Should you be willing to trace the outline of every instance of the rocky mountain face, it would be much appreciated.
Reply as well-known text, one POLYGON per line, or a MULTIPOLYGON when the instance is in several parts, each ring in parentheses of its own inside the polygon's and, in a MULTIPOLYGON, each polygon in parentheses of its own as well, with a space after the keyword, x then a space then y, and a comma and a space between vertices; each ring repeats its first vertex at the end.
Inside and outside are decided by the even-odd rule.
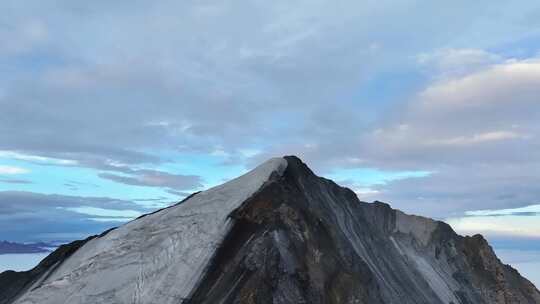
POLYGON ((0 274, 0 303, 175 303, 194 304, 237 303, 241 304, 336 303, 402 304, 423 303, 467 304, 540 303, 540 292, 515 270, 500 262, 483 236, 463 237, 458 235, 445 223, 402 213, 381 202, 361 203, 352 191, 316 175, 295 156, 270 160, 245 175, 220 186, 195 194, 179 204, 140 218, 102 235, 59 248, 34 269, 25 273, 7 272, 0 274))

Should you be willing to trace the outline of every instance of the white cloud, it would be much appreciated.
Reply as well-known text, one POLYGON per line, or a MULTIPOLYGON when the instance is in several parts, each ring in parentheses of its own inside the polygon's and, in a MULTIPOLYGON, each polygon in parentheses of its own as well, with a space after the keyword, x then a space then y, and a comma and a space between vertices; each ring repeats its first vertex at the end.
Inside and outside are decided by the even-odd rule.
POLYGON ((240 149, 239 152, 242 156, 247 158, 256 156, 257 155, 261 153, 262 151, 258 149, 240 149))
POLYGON ((492 132, 488 132, 477 134, 470 136, 462 136, 445 139, 437 139, 430 142, 428 144, 437 145, 446 145, 450 146, 457 145, 465 145, 478 144, 488 142, 499 141, 513 139, 523 139, 528 137, 514 132, 508 131, 494 131, 492 132))
POLYGON ((119 210, 107 209, 89 206, 81 206, 77 207, 60 207, 58 208, 71 211, 86 215, 97 216, 108 218, 133 218, 142 215, 142 213, 138 211, 134 210, 119 210))
MULTIPOLYGON (((536 184, 540 176, 540 154, 532 152, 540 148, 539 134, 540 104, 537 99, 540 94, 540 59, 532 58, 524 60, 512 60, 498 63, 464 75, 436 81, 416 95, 406 106, 388 114, 387 122, 381 124, 356 144, 361 147, 362 165, 380 168, 437 171, 428 178, 394 181, 376 188, 380 192, 377 197, 409 212, 438 217, 460 217, 472 207, 478 209, 502 209, 537 204, 540 193, 536 184)), ((469 218, 454 221, 464 230, 486 229, 495 232, 506 229, 520 229, 519 224, 513 225, 510 218, 469 218)), ((533 218, 520 217, 517 221, 528 221, 533 218)), ((504 233, 519 233, 512 230, 504 233)))
POLYGON ((503 63, 494 65, 473 73, 443 81, 429 87, 421 93, 422 104, 420 105, 428 109, 437 106, 457 107, 461 108, 466 107, 503 104, 516 106, 520 104, 528 104, 537 102, 537 95, 540 85, 540 59, 533 58, 526 60, 509 60, 503 63))
POLYGON ((31 172, 27 169, 22 168, 13 166, 4 166, 0 165, 0 174, 10 175, 23 174, 31 172))
POLYGON ((464 213, 468 216, 490 216, 509 215, 524 214, 535 213, 539 213, 540 215, 540 204, 534 204, 536 205, 532 205, 518 208, 513 208, 497 210, 484 210, 468 211, 464 213))
POLYGON ((356 194, 360 200, 366 201, 370 201, 375 200, 380 193, 380 191, 374 189, 368 188, 353 188, 353 190, 356 194))
POLYGON ((441 49, 428 53, 422 53, 416 56, 417 61, 420 65, 430 69, 430 72, 435 72, 437 78, 446 78, 464 75, 478 70, 502 61, 502 57, 496 54, 491 53, 481 49, 456 49, 449 48, 445 49, 441 49))
POLYGON ((77 162, 73 160, 63 159, 52 158, 35 155, 31 155, 12 151, 0 150, 0 158, 7 158, 11 159, 27 161, 31 162, 46 163, 62 165, 75 165, 77 162))
MULTIPOLYGON (((445 165, 452 166, 454 179, 445 179, 444 188, 459 188, 472 163, 479 162, 488 166, 530 163, 536 156, 522 151, 535 151, 534 140, 507 140, 509 133, 534 135, 538 80, 533 61, 502 62, 497 56, 483 49, 535 34, 538 17, 525 26, 521 22, 535 4, 515 6, 477 2, 454 3, 375 1, 346 1, 337 5, 331 1, 262 1, 246 3, 226 2, 208 5, 186 1, 155 4, 150 2, 125 3, 60 1, 51 5, 40 1, 25 1, 24 5, 0 5, 7 14, 0 30, 0 40, 30 52, 19 58, 14 51, 5 56, 0 117, 0 148, 59 159, 75 159, 81 166, 118 171, 128 168, 108 165, 106 159, 131 166, 157 165, 167 160, 159 153, 173 149, 209 155, 217 147, 233 161, 243 162, 246 157, 261 159, 282 154, 299 154, 314 167, 369 166, 395 170, 436 170, 445 165), (403 109, 401 103, 425 80, 415 77, 418 67, 411 59, 421 52, 425 53, 419 60, 446 76, 428 87, 409 109, 403 109), (435 140, 451 140, 452 146, 429 146, 435 140), (241 153, 244 148, 261 148, 261 153, 241 153), (458 142, 483 142, 476 149, 458 142), (380 128, 383 132, 366 136, 374 128, 380 128), (524 144, 525 148, 511 147, 515 143, 524 144), (392 115, 394 105, 402 111, 392 115), (492 15, 504 12, 498 19, 492 15)), ((130 184, 163 184, 164 175, 110 175, 106 178, 130 184)), ((509 175, 503 169, 494 175, 474 176, 485 185, 509 175)), ((482 191, 493 193, 487 185, 482 191)), ((464 189, 464 196, 474 190, 464 189)))
MULTIPOLYGON (((374 130, 363 141, 364 146, 372 147, 370 156, 364 153, 364 157, 382 164, 388 164, 389 160, 383 158, 401 155, 400 160, 404 162, 407 158, 416 157, 415 161, 434 165, 429 155, 437 154, 442 163, 447 157, 460 158, 465 161, 473 161, 467 156, 484 154, 486 157, 496 155, 500 158, 514 158, 516 154, 524 150, 516 149, 511 145, 520 144, 533 146, 538 144, 536 135, 540 130, 537 123, 540 106, 537 99, 540 94, 540 59, 514 60, 495 65, 461 76, 434 83, 422 91, 403 109, 387 119, 393 122, 374 130), (491 151, 477 150, 478 146, 490 143, 491 151), (493 150, 496 144, 497 150, 493 150)), ((526 157, 521 156, 521 161, 533 159, 533 154, 526 157)))
POLYGON ((532 215, 528 216, 524 215, 513 215, 483 216, 471 216, 456 218, 450 218, 445 221, 451 225, 457 233, 470 235, 480 233, 489 236, 509 236, 532 237, 540 237, 540 215, 532 215))

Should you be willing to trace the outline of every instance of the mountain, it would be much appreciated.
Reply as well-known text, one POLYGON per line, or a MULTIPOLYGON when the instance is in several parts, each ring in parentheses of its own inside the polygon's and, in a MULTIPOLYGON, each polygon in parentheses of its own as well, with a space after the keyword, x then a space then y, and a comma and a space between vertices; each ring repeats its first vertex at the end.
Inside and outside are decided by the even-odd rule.
POLYGON ((142 217, 103 234, 62 246, 29 272, 5 272, 0 275, 0 303, 42 304, 77 303, 173 303, 194 304, 237 303, 241 304, 338 303, 400 304, 425 303, 465 304, 540 303, 540 293, 533 285, 510 266, 502 264, 482 235, 463 237, 458 235, 445 223, 406 214, 380 202, 362 203, 352 191, 316 175, 295 156, 269 160, 245 175, 209 190, 194 194, 178 204, 142 217))
POLYGON ((12 242, 4 241, 0 241, 0 254, 7 254, 30 253, 42 253, 51 251, 47 248, 52 246, 45 243, 41 243, 24 244, 12 242))

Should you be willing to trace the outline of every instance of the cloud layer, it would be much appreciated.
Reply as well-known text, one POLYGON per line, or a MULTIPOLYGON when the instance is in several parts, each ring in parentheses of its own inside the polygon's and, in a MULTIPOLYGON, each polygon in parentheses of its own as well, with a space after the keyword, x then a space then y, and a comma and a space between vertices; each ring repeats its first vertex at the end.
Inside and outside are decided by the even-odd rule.
POLYGON ((120 224, 119 222, 130 220, 135 216, 151 210, 131 202, 103 197, 81 197, 58 195, 47 195, 25 192, 6 192, 0 192, 0 239, 16 241, 36 241, 40 240, 55 241, 64 241, 83 238, 87 236, 120 224))
MULTIPOLYGON (((540 6, 535 1, 523 1, 520 5, 483 1, 455 1, 446 4, 429 1, 343 1, 256 1, 245 3, 186 1, 81 2, 3 1, 0 8, 4 13, 0 20, 0 71, 0 160, 10 159, 57 168, 86 168, 105 182, 162 189, 166 193, 182 194, 207 185, 207 179, 220 180, 225 176, 211 176, 210 160, 192 164, 204 173, 188 170, 189 155, 202 155, 225 166, 251 166, 275 155, 298 154, 322 175, 352 168, 371 168, 386 172, 431 172, 428 176, 397 179, 374 185, 362 185, 361 180, 351 181, 365 199, 385 200, 406 211, 441 218, 458 217, 471 210, 516 208, 540 203, 537 182, 540 178, 539 140, 540 46, 540 6)), ((11 176, 18 169, 2 164, 0 182, 13 187, 38 180, 11 176)), ((78 199, 72 206, 105 207, 96 202, 89 205, 78 199)), ((100 194, 115 197, 114 193, 100 194)))

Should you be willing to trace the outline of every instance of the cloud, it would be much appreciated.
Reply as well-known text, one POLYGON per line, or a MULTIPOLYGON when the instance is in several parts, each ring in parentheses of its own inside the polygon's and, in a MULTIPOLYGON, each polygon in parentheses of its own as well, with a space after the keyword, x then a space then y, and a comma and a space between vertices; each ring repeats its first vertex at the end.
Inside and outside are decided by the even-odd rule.
POLYGON ((182 197, 186 197, 192 194, 193 193, 181 191, 169 190, 171 189, 167 190, 168 193, 173 195, 176 196, 182 197))
POLYGON ((492 217, 480 216, 474 216, 458 218, 451 218, 446 220, 458 233, 470 235, 477 233, 481 233, 486 235, 499 236, 512 236, 535 237, 540 237, 540 227, 537 226, 540 219, 539 215, 533 216, 507 215, 505 216, 492 217))
POLYGON ((29 170, 23 168, 11 166, 0 166, 0 174, 7 175, 13 175, 29 173, 29 170))
MULTIPOLYGON (((347 126, 336 123, 329 124, 337 128, 335 132, 319 138, 305 137, 313 141, 309 145, 292 143, 274 147, 270 153, 254 158, 259 161, 270 154, 277 154, 295 151, 322 174, 332 168, 340 175, 347 170, 335 170, 342 168, 366 167, 402 171, 417 170, 435 172, 427 177, 396 180, 370 188, 378 193, 361 196, 386 201, 406 211, 440 218, 462 215, 473 208, 480 209, 495 209, 516 208, 536 203, 540 193, 537 188, 537 181, 540 177, 540 155, 532 152, 540 149, 538 117, 540 106, 536 99, 540 94, 540 62, 535 58, 520 60, 506 60, 454 77, 436 80, 410 98, 408 102, 386 113, 385 117, 372 123, 370 129, 362 131, 353 124, 347 126)), ((348 119, 338 119, 343 123, 348 119)))
POLYGON ((426 178, 415 178, 393 181, 373 188, 379 192, 377 196, 373 198, 389 202, 395 207, 411 213, 422 214, 443 219, 449 217, 462 217, 467 211, 485 209, 499 209, 518 208, 532 204, 538 201, 540 191, 534 181, 538 179, 536 171, 540 166, 529 167, 530 171, 524 171, 520 164, 492 165, 474 161, 470 162, 463 160, 463 164, 441 166, 437 172, 426 178))
POLYGON ((129 201, 99 197, 85 197, 58 195, 47 195, 28 192, 0 191, 0 239, 24 241, 46 240, 65 241, 83 238, 90 234, 98 233, 113 226, 119 225, 118 220, 126 221, 137 215, 149 212, 151 210, 129 201))
POLYGON ((2 183, 15 184, 32 184, 32 181, 21 179, 0 179, 1 184, 2 183))
MULTIPOLYGON (((525 144, 532 148, 537 142, 533 135, 539 133, 535 122, 537 118, 535 114, 540 109, 535 96, 539 93, 540 83, 540 60, 524 60, 522 61, 510 61, 504 64, 496 65, 475 73, 433 84, 421 92, 415 100, 411 102, 405 112, 397 118, 401 123, 378 129, 372 133, 370 140, 372 144, 382 145, 393 148, 392 153, 399 149, 409 153, 415 150, 421 150, 428 154, 433 150, 443 153, 451 145, 457 146, 470 145, 474 146, 474 150, 468 147, 462 147, 457 150, 449 150, 453 153, 460 150, 466 152, 480 151, 485 152, 485 148, 493 148, 493 144, 500 144, 499 148, 510 149, 516 144, 525 144)), ((515 156, 515 149, 508 157, 515 156)), ((496 156, 504 156, 504 153, 497 153, 496 156)), ((484 153, 488 157, 494 153, 484 153)))
POLYGON ((34 163, 43 164, 69 165, 75 165, 76 161, 64 159, 57 159, 40 156, 24 154, 25 153, 20 153, 13 151, 0 151, 0 158, 6 158, 26 161, 34 163))
MULTIPOLYGON (((49 195, 29 192, 13 191, 2 191, 0 194, 0 213, 4 215, 22 212, 26 213, 39 212, 41 208, 73 207, 84 206, 89 206, 108 209, 118 210, 129 209, 137 207, 138 205, 128 201, 103 197, 84 197, 60 195, 49 195)), ((140 206, 138 210, 143 209, 140 206)))
POLYGON ((499 55, 480 49, 456 49, 449 48, 445 49, 441 49, 428 53, 421 53, 416 56, 417 62, 428 70, 438 78, 445 78, 461 76, 477 71, 503 61, 503 58, 499 55))
POLYGON ((104 178, 125 184, 164 187, 181 192, 200 185, 201 178, 160 169, 175 161, 168 152, 204 155, 219 151, 227 163, 252 165, 275 155, 298 154, 323 175, 336 168, 367 167, 385 170, 438 172, 429 177, 392 181, 371 191, 407 210, 441 216, 449 212, 466 212, 472 202, 480 208, 503 208, 529 205, 537 194, 538 157, 529 151, 538 151, 538 59, 527 59, 536 46, 526 43, 537 40, 538 4, 531 1, 518 6, 481 0, 443 4, 434 2, 346 1, 338 5, 330 1, 224 3, 176 2, 92 3, 60 1, 52 5, 37 1, 0 6, 7 13, 0 27, 0 40, 11 42, 0 49, 0 150, 26 161, 63 162, 55 165, 80 166, 95 169, 104 178), (500 51, 502 45, 516 43, 511 49, 526 49, 515 61, 500 51))
MULTIPOLYGON (((376 198, 391 202, 397 207, 408 211, 443 218, 450 214, 459 215, 473 208, 479 209, 512 208, 535 204, 540 193, 535 185, 539 178, 540 156, 534 152, 540 147, 538 135, 540 131, 537 123, 540 106, 536 98, 540 93, 540 62, 535 59, 511 60, 460 76, 435 82, 420 92, 406 106, 395 113, 388 113, 387 122, 380 124, 367 134, 354 141, 332 147, 336 150, 344 151, 341 158, 341 166, 366 166, 380 168, 408 170, 414 169, 436 172, 428 177, 393 181, 373 188, 378 192, 376 198), (350 149, 351 145, 358 147, 357 153, 350 149)), ((305 153, 315 158, 332 158, 331 152, 319 150, 305 153)))
POLYGON ((444 145, 448 146, 461 145, 472 145, 476 144, 489 142, 494 141, 500 141, 512 139, 523 139, 528 136, 523 135, 510 131, 492 131, 478 134, 474 134, 470 136, 462 136, 451 138, 441 139, 430 142, 430 144, 435 145, 444 145))
POLYGON ((142 215, 141 211, 131 210, 114 210, 95 207, 89 206, 81 206, 77 207, 58 207, 58 208, 86 215, 90 215, 95 216, 107 218, 117 218, 124 219, 124 221, 129 219, 133 219, 142 215))
POLYGON ((483 210, 467 211, 464 215, 471 216, 495 216, 518 215, 523 215, 527 216, 532 215, 540 215, 540 205, 536 204, 537 205, 532 205, 519 208, 504 209, 498 210, 483 210))
MULTIPOLYGON (((522 17, 513 10, 493 23, 491 13, 483 3, 468 4, 462 8, 458 5, 396 3, 385 1, 376 3, 348 1, 337 7, 329 1, 288 3, 214 4, 165 2, 159 5, 147 3, 89 6, 62 1, 52 6, 36 1, 4 8, 10 12, 3 30, 7 41, 20 46, 3 56, 5 70, 17 72, 0 77, 7 79, 1 101, 0 147, 42 157, 71 159, 84 165, 90 159, 103 162, 108 159, 134 164, 161 162, 161 158, 142 150, 179 149, 209 153, 219 146, 229 153, 255 148, 266 149, 277 142, 320 141, 322 136, 335 134, 352 127, 359 130, 358 120, 372 116, 367 101, 360 102, 355 98, 366 82, 377 73, 407 67, 408 61, 422 50, 435 48, 464 32, 479 33, 503 27, 500 35, 493 34, 474 40, 480 44, 507 37, 510 32, 517 38, 527 34, 514 20, 522 17), (437 29, 437 36, 426 33, 425 28, 437 29), (434 18, 419 18, 428 12, 434 18), (409 14, 413 5, 417 14, 409 14), (197 35, 193 35, 192 28, 198 28, 197 35)), ((446 57, 482 57, 477 49, 461 50, 450 48, 446 57)))
POLYGON ((181 175, 152 170, 134 170, 130 172, 133 176, 123 176, 107 173, 100 173, 99 177, 121 183, 138 186, 159 187, 169 188, 179 190, 187 190, 202 187, 202 181, 201 177, 193 175, 181 175))
POLYGON ((423 106, 427 109, 438 107, 459 110, 473 109, 484 106, 489 104, 498 108, 508 106, 508 102, 515 106, 526 105, 535 105, 534 95, 537 91, 538 79, 540 72, 540 60, 535 58, 526 60, 509 60, 504 63, 493 65, 481 71, 439 83, 428 88, 421 94, 424 102, 423 106))

